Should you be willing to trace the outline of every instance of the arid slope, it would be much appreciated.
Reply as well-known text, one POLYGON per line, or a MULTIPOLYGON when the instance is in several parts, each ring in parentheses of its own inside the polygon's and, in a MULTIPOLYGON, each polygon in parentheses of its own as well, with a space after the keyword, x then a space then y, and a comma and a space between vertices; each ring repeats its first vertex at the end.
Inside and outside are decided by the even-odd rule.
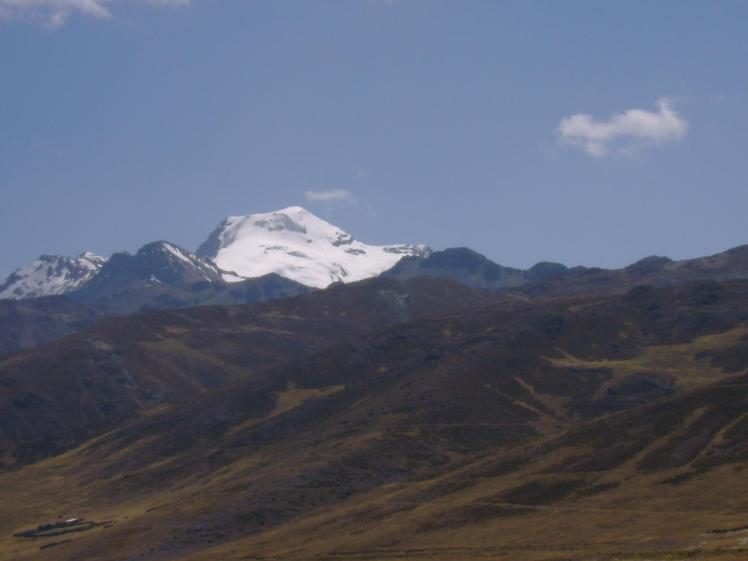
POLYGON ((357 559, 739 559, 746 554, 740 528, 748 523, 748 498, 745 494, 748 420, 747 348, 748 282, 702 283, 676 288, 637 288, 623 296, 483 304, 370 331, 252 375, 184 403, 146 410, 115 429, 85 442, 77 448, 0 476, 0 550, 10 559, 110 560, 357 559), (36 541, 11 537, 15 532, 56 517, 82 516, 112 523, 89 531, 36 541))

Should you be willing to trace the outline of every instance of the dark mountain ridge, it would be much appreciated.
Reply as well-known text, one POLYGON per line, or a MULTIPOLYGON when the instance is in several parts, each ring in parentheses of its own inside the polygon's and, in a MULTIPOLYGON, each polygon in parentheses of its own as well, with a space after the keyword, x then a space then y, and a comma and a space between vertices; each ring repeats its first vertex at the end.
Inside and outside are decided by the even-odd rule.
POLYGON ((424 257, 405 257, 393 268, 384 272, 381 276, 403 280, 423 276, 446 278, 477 288, 502 292, 513 292, 533 297, 544 297, 598 294, 620 294, 638 285, 669 286, 704 280, 716 280, 721 281, 748 278, 748 245, 743 245, 709 256, 676 261, 667 257, 657 256, 646 257, 622 269, 609 269, 586 267, 567 267, 561 263, 541 262, 526 270, 501 266, 469 248, 452 248, 436 252, 424 257))
POLYGON ((0 299, 0 355, 16 352, 22 349, 35 346, 42 342, 54 340, 91 326, 99 319, 100 315, 94 308, 73 301, 63 296, 50 296, 21 300, 0 299))
POLYGON ((460 247, 434 252, 426 256, 409 256, 402 259, 391 269, 384 272, 381 276, 403 280, 424 276, 450 279, 477 288, 488 290, 505 290, 518 287, 568 272, 568 268, 560 263, 541 262, 527 270, 501 266, 469 248, 460 247))
POLYGON ((249 306, 204 307, 185 310, 167 310, 101 321, 96 327, 0 360, 0 458, 7 464, 23 463, 63 450, 107 429, 147 408, 192 399, 204 392, 239 379, 252 378, 263 369, 302 357, 361 334, 421 316, 449 311, 468 310, 497 298, 452 282, 423 278, 403 283, 382 279, 336 287, 302 296, 249 306))
POLYGON ((690 282, 711 280, 716 281, 724 281, 748 278, 748 245, 742 245, 710 256, 675 261, 666 257, 656 256, 647 257, 621 269, 572 269, 565 273, 530 284, 518 289, 523 293, 533 297, 584 294, 620 294, 638 285, 665 286, 673 286, 690 282))
POLYGON ((118 252, 102 265, 99 272, 78 289, 61 296, 16 300, 0 299, 0 354, 15 352, 88 328, 103 318, 145 312, 150 310, 188 308, 197 306, 246 304, 309 293, 312 289, 275 274, 251 279, 241 279, 232 273, 223 271, 211 263, 174 244, 164 241, 147 244, 134 255, 118 252))
MULTIPOLYGON (((89 282, 67 296, 82 306, 75 315, 75 307, 59 298, 36 306, 31 299, 20 301, 4 301, 0 309, 0 353, 17 351, 93 325, 99 318, 158 309, 183 308, 206 305, 228 305, 250 303, 307 293, 309 288, 274 274, 238 282, 224 282, 226 278, 237 281, 235 275, 221 270, 206 260, 169 242, 156 242, 143 247, 136 255, 116 254, 89 282), (16 328, 14 322, 19 313, 26 319, 16 328)), ((665 257, 649 257, 622 269, 612 270, 579 267, 569 268, 557 263, 541 262, 527 270, 504 267, 467 248, 455 248, 433 253, 427 257, 405 257, 393 268, 380 276, 402 280, 421 277, 446 278, 479 289, 513 293, 521 297, 545 297, 593 294, 619 294, 638 285, 670 286, 691 281, 748 278, 748 252, 745 245, 712 256, 675 262, 665 257)))
POLYGON ((95 276, 79 289, 68 294, 72 300, 95 307, 107 315, 119 315, 163 308, 182 308, 215 304, 240 304, 301 294, 311 291, 308 287, 276 275, 269 275, 252 279, 243 279, 233 273, 221 270, 215 264, 171 243, 162 241, 145 245, 134 255, 123 253, 114 254, 95 276))

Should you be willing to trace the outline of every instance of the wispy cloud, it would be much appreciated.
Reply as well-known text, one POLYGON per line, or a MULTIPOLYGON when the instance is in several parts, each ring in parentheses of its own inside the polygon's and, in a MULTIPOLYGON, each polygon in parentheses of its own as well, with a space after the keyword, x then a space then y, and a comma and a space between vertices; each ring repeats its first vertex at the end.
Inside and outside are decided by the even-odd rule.
POLYGON ((348 204, 356 204, 357 200, 355 197, 350 191, 341 189, 331 189, 333 190, 305 191, 305 197, 307 201, 314 203, 321 203, 329 205, 348 204))
POLYGON ((0 0, 0 22, 14 20, 27 20, 38 24, 48 29, 56 29, 65 24, 71 16, 79 15, 101 20, 113 18, 112 6, 117 4, 134 3, 142 3, 160 6, 188 6, 191 0, 0 0))
POLYGON ((656 112, 636 108, 617 113, 606 119, 599 120, 588 114, 576 114, 563 118, 556 130, 561 143, 581 148, 589 155, 600 158, 613 154, 633 154, 644 148, 651 146, 658 146, 679 140, 686 135, 689 123, 675 111, 671 99, 661 98, 656 103, 656 112))

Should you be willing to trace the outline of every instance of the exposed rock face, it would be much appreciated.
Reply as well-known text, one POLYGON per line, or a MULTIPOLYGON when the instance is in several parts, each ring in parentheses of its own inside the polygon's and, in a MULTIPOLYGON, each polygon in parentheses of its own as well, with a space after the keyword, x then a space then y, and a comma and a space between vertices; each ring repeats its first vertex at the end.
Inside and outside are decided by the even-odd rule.
POLYGON ((118 315, 155 309, 170 308, 182 308, 200 305, 219 304, 241 304, 307 293, 309 288, 293 281, 276 275, 268 275, 247 279, 221 269, 212 262, 172 243, 162 241, 147 244, 134 255, 123 253, 115 254, 96 276, 78 290, 69 294, 71 299, 94 307, 102 313, 108 315, 118 315))

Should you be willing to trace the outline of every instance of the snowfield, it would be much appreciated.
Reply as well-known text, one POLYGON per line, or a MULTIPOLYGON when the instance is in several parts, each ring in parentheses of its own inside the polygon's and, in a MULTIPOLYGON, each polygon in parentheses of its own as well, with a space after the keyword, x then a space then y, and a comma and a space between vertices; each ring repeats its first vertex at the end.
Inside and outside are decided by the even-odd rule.
POLYGON ((429 249, 422 245, 388 245, 382 246, 368 245, 353 239, 351 235, 314 215, 301 207, 291 207, 274 212, 227 218, 198 250, 198 255, 211 259, 223 270, 232 271, 243 277, 258 277, 272 272, 311 287, 323 288, 335 282, 352 282, 375 276, 392 267, 405 255, 428 255, 429 249))
POLYGON ((65 257, 54 255, 43 255, 36 260, 14 271, 0 287, 0 299, 19 299, 64 294, 80 287, 94 276, 106 262, 107 258, 96 255, 91 252, 86 252, 77 257, 65 257))

